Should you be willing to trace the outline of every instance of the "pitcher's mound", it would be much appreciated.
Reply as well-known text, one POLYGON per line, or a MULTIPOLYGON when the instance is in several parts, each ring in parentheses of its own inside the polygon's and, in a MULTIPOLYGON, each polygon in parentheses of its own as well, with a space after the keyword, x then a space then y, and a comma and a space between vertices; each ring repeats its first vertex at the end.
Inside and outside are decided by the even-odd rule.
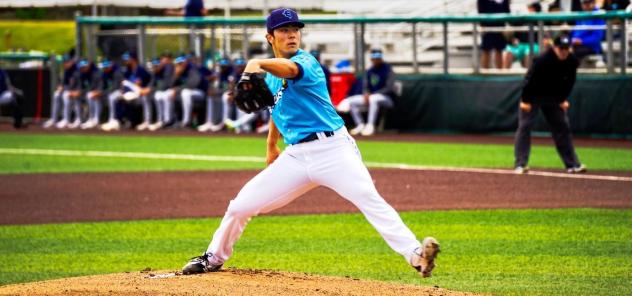
POLYGON ((475 295, 467 293, 447 291, 443 289, 355 279, 349 278, 317 276, 299 273, 292 273, 262 270, 249 270, 227 269, 219 272, 196 275, 183 276, 178 273, 165 271, 157 272, 136 272, 69 278, 22 284, 11 285, 0 287, 0 294, 35 295, 93 295, 97 294, 120 295, 140 294, 145 295, 199 295, 203 294, 212 295, 475 295))

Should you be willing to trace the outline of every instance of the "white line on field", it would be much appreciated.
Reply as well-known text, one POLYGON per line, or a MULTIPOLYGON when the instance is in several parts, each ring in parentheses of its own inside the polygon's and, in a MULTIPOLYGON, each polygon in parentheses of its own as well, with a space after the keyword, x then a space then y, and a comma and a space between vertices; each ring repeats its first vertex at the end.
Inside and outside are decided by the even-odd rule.
MULTIPOLYGON (((146 153, 138 152, 93 151, 41 149, 0 148, 0 154, 37 155, 72 156, 131 158, 158 159, 203 161, 236 162, 244 162, 263 163, 266 159, 262 157, 244 156, 227 156, 205 155, 183 154, 146 153)), ((479 173, 514 175, 513 170, 503 169, 465 168, 433 166, 425 166, 396 163, 366 162, 365 164, 370 167, 408 170, 427 171, 443 171, 456 172, 479 173)), ((603 175, 577 174, 572 174, 537 171, 529 171, 528 175, 563 178, 595 180, 616 181, 632 182, 632 177, 609 176, 603 175)))

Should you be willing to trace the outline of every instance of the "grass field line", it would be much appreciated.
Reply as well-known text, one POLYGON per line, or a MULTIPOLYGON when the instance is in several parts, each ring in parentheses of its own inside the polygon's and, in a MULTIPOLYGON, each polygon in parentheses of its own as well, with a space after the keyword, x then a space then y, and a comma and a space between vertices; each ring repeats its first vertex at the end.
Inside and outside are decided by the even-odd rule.
MULTIPOLYGON (((103 157, 126 158, 132 158, 176 160, 207 161, 236 162, 247 162, 260 163, 265 162, 265 157, 245 156, 226 156, 208 155, 155 153, 139 152, 99 151, 68 150, 48 149, 6 148, 0 148, 0 154, 35 155, 62 156, 103 157)), ((440 171, 475 173, 500 174, 514 174, 513 170, 505 169, 469 168, 434 166, 426 166, 398 163, 364 162, 368 167, 379 168, 385 168, 407 170, 440 171)), ((570 174, 530 170, 528 175, 563 178, 580 179, 612 181, 632 182, 632 177, 582 174, 570 174)))

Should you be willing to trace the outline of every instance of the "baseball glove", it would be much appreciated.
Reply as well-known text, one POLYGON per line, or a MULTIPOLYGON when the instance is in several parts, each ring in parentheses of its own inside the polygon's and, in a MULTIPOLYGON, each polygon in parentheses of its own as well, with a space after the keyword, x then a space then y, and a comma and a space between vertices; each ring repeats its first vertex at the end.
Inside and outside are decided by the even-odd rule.
POLYGON ((274 98, 267 86, 263 77, 263 75, 255 73, 243 73, 236 87, 234 99, 236 106, 241 110, 247 113, 250 113, 262 110, 267 107, 274 105, 274 98))

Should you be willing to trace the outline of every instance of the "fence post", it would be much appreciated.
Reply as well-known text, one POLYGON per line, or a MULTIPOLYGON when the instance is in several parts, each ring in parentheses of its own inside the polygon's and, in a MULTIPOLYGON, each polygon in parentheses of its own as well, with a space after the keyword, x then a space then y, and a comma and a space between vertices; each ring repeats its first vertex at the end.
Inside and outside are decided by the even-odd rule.
POLYGON ((242 33, 243 36, 242 41, 242 52, 243 58, 247 60, 249 58, 248 49, 249 51, 249 46, 248 29, 246 25, 244 25, 242 33))
POLYGON ((145 49, 145 36, 146 34, 145 29, 145 25, 143 24, 139 24, 137 28, 138 32, 137 41, 137 48, 138 46, 137 52, 137 56, 139 63, 139 64, 144 65, 145 59, 145 53, 144 55, 145 49))
POLYGON ((78 59, 81 55, 82 47, 82 26, 80 22, 78 20, 79 17, 81 17, 81 12, 76 10, 75 14, 76 30, 76 36, 75 53, 74 58, 78 59))
POLYGON ((449 56, 448 47, 448 23, 444 21, 442 24, 443 24, 443 57, 444 55, 443 64, 443 72, 446 76, 449 72, 448 67, 449 69, 449 59, 448 54, 449 56))
POLYGON ((361 23, 360 26, 360 50, 359 54, 360 58, 360 63, 361 71, 363 74, 366 70, 365 63, 365 57, 364 55, 366 51, 365 46, 365 23, 361 23))
POLYGON ((217 49, 216 36, 216 28, 215 24, 212 24, 210 30, 211 28, 210 39, 210 50, 211 60, 213 61, 213 65, 215 65, 215 57, 217 49))
POLYGON ((413 72, 415 73, 419 73, 418 63, 417 48, 417 28, 416 30, 417 24, 418 23, 414 22, 412 24, 412 44, 413 64, 413 72))
POLYGON ((621 34, 621 41, 620 39, 621 45, 621 50, 620 48, 621 54, 621 68, 620 72, 621 76, 626 74, 628 59, 628 38, 626 27, 627 20, 623 19, 621 22, 620 28, 621 34))
POLYGON ((613 51, 613 35, 612 20, 607 20, 607 29, 606 33, 607 47, 607 70, 608 74, 613 74, 614 72, 614 65, 613 60, 614 56, 613 51))
POLYGON ((478 23, 473 23, 473 53, 473 58, 472 56, 474 71, 475 75, 480 73, 480 55, 478 43, 479 36, 478 27, 478 23))
POLYGON ((528 40, 529 38, 529 48, 528 63, 527 67, 531 67, 530 66, 533 62, 535 46, 534 47, 535 39, 535 35, 533 23, 529 23, 528 40))

